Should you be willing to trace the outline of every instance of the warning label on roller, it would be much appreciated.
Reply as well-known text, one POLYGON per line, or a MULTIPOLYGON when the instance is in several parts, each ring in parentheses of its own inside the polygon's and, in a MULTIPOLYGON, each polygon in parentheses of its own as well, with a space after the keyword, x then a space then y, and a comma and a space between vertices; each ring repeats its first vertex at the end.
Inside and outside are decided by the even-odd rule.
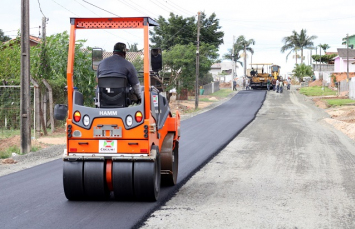
POLYGON ((117 153, 117 140, 99 140, 99 153, 117 153))
POLYGON ((154 107, 158 107, 158 95, 152 95, 154 107))

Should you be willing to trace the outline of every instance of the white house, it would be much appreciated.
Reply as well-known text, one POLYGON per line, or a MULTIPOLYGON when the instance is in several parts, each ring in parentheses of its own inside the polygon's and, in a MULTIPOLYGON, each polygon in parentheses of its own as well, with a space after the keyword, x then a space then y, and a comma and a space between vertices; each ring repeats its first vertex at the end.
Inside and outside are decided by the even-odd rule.
POLYGON ((216 63, 212 65, 210 71, 208 71, 212 74, 214 81, 229 82, 231 82, 233 77, 232 76, 233 61, 224 61, 220 63, 216 63))

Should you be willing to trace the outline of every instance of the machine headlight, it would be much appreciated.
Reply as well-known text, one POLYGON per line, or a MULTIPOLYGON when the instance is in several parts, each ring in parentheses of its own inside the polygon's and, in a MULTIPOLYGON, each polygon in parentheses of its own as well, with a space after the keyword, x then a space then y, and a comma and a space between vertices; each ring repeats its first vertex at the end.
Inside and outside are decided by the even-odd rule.
POLYGON ((87 126, 90 124, 90 119, 88 115, 85 115, 83 118, 83 123, 86 127, 87 126))
POLYGON ((128 115, 126 118, 126 125, 128 126, 132 126, 133 122, 133 120, 132 116, 128 115))

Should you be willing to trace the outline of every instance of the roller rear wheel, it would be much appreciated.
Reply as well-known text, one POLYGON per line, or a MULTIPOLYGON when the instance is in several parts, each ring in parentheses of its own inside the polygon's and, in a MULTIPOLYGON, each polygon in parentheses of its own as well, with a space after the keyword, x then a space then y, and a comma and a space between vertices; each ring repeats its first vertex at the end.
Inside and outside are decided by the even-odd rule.
POLYGON ((133 198, 134 198, 133 179, 133 162, 129 161, 113 161, 112 172, 113 188, 115 199, 122 200, 129 200, 133 198))
POLYGON ((106 182, 105 175, 105 161, 85 161, 84 164, 84 190, 87 196, 91 199, 104 199, 108 198, 109 194, 109 193, 106 182))
POLYGON ((63 186, 65 195, 68 200, 80 200, 84 198, 85 198, 85 194, 83 184, 83 166, 84 162, 82 161, 64 161, 63 168, 63 186))
POLYGON ((168 173, 170 174, 162 174, 161 177, 162 181, 161 181, 163 185, 168 186, 172 186, 176 184, 178 175, 178 170, 179 152, 179 142, 175 140, 174 149, 171 150, 171 154, 169 160, 169 165, 168 167, 170 172, 168 173))
POLYGON ((134 192, 137 199, 141 200, 150 201, 154 201, 158 200, 160 192, 161 177, 160 174, 161 167, 160 162, 160 156, 158 148, 159 147, 153 146, 151 150, 153 156, 155 154, 155 160, 151 161, 138 161, 134 162, 134 192))

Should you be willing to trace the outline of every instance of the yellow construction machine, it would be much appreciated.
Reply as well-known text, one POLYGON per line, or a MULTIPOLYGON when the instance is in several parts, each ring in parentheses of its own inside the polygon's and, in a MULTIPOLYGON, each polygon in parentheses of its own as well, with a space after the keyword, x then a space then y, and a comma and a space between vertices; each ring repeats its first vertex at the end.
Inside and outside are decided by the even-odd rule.
POLYGON ((253 90, 254 89, 260 88, 265 89, 267 88, 267 82, 269 79, 273 87, 274 87, 277 79, 279 79, 280 69, 281 67, 272 63, 253 63, 252 66, 256 66, 256 69, 252 68, 250 72, 250 86, 253 90))

